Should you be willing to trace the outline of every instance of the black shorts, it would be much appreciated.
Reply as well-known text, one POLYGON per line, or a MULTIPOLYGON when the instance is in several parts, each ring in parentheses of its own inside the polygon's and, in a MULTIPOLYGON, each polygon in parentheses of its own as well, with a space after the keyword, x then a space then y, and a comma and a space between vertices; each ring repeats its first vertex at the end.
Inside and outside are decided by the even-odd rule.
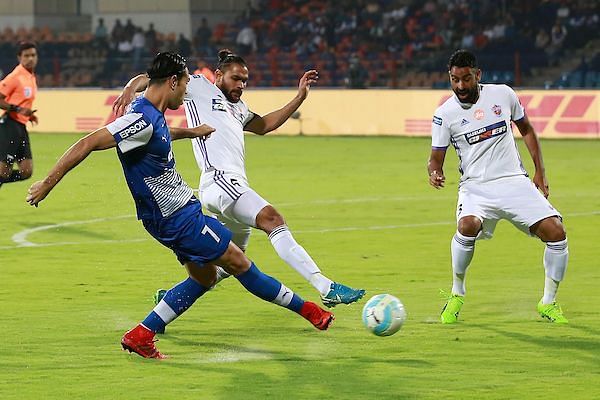
POLYGON ((32 159, 32 155, 28 133, 24 124, 22 124, 5 115, 4 117, 0 118, 0 162, 4 162, 10 164, 28 159, 32 159))

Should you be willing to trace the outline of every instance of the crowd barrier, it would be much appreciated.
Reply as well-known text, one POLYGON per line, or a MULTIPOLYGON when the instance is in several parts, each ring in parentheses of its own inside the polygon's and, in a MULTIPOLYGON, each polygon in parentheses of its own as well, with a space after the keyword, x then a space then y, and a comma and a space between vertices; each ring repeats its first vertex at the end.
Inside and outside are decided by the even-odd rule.
MULTIPOLYGON (((434 109, 451 95, 450 90, 333 90, 313 88, 300 110, 299 118, 291 119, 278 129, 278 133, 292 135, 370 135, 429 136, 434 109)), ((600 90, 521 90, 518 94, 532 123, 540 137, 555 138, 600 138, 600 90)), ((119 91, 97 90, 39 90, 35 104, 40 124, 29 129, 33 132, 89 132, 103 126, 114 119, 111 106, 119 91)), ((249 89, 244 92, 244 100, 254 112, 263 115, 284 105, 297 93, 293 90, 275 90, 249 89)), ((184 110, 180 109, 166 113, 169 125, 186 127, 184 110)))

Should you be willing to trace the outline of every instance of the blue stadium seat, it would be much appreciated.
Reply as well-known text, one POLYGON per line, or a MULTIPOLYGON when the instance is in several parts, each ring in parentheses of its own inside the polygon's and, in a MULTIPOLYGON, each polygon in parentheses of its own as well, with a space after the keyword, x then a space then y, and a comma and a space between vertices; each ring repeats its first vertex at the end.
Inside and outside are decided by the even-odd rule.
POLYGON ((598 73, 595 71, 587 71, 584 81, 584 87, 588 88, 592 88, 597 86, 598 83, 600 83, 598 77, 598 73))
POLYGON ((564 72, 566 73, 562 73, 560 77, 554 82, 554 86, 560 88, 568 88, 569 86, 569 82, 568 73, 564 72))
POLYGON ((509 85, 513 85, 514 83, 514 81, 515 75, 513 71, 504 71, 502 75, 502 83, 508 84, 509 85))
POLYGON ((568 86, 572 88, 579 88, 583 86, 583 75, 581 71, 573 71, 569 73, 567 78, 568 80, 568 86))

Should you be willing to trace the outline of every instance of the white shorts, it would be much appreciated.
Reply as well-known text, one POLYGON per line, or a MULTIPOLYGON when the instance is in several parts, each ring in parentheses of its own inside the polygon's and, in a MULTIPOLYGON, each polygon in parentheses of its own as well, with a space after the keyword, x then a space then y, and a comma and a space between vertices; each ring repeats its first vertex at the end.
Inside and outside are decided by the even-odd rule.
POLYGON ((500 219, 507 219, 520 230, 531 236, 530 227, 536 223, 548 217, 557 216, 562 219, 561 215, 538 190, 530 179, 525 176, 516 176, 483 183, 465 183, 459 189, 456 215, 457 221, 466 216, 475 216, 482 221, 482 230, 476 238, 481 239, 488 239, 492 237, 497 223, 500 219))
POLYGON ((256 228, 256 218, 259 212, 265 207, 269 205, 269 203, 248 186, 246 179, 236 175, 216 172, 212 179, 204 180, 199 190, 199 194, 202 205, 229 229, 233 234, 233 242, 244 251, 247 247, 252 227, 256 228))

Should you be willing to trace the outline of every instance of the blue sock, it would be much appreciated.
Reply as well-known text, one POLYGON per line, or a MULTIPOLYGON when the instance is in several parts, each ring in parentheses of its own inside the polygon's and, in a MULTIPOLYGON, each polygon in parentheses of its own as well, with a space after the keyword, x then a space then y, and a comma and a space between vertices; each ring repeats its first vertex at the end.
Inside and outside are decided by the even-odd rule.
POLYGON ((154 332, 163 333, 166 326, 184 312, 199 298, 209 289, 190 278, 188 278, 167 291, 164 297, 142 323, 146 327, 154 332))
POLYGON ((304 303, 303 299, 294 293, 288 288, 277 280, 270 276, 262 273, 253 262, 247 271, 235 277, 249 292, 262 299, 280 305, 293 311, 299 313, 304 303))

